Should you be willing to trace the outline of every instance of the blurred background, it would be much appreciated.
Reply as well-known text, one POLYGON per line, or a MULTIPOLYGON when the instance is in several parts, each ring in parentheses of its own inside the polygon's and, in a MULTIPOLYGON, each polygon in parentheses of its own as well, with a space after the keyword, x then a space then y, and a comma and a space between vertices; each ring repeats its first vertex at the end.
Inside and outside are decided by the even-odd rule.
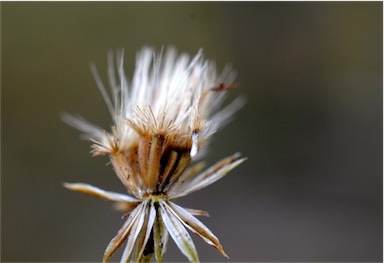
MULTIPOLYGON (((95 262, 101 260, 105 248, 122 224, 121 213, 113 210, 110 203, 66 190, 62 186, 62 182, 84 182, 112 191, 125 192, 105 157, 90 158, 90 142, 79 140, 79 132, 64 124, 59 117, 64 112, 77 113, 107 129, 111 121, 89 69, 90 63, 95 63, 105 81, 107 51, 125 47, 127 76, 131 77, 136 53, 144 44, 160 50, 162 46, 174 45, 181 51, 193 54, 202 47, 207 58, 215 60, 221 70, 228 62, 237 69, 240 88, 231 92, 230 99, 241 95, 247 99, 247 105, 237 114, 237 118, 215 136, 211 146, 208 162, 212 163, 237 151, 248 157, 248 161, 210 187, 178 200, 180 204, 209 211, 211 217, 202 219, 219 238, 231 260, 227 260, 197 237, 193 236, 202 261, 210 262, 305 261, 382 261, 382 159, 382 74, 383 2, 184 2, 115 2, 61 3, 1 2, 1 54, 2 150, 1 197, 1 261, 95 262)), ((171 241, 165 261, 182 261, 186 260, 171 241)), ((118 262, 121 251, 112 260, 118 262)))

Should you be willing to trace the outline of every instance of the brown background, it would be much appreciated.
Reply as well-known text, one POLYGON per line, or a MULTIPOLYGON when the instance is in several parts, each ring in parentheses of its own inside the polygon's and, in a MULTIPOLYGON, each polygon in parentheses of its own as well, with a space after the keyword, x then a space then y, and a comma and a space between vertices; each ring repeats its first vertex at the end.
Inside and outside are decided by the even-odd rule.
MULTIPOLYGON (((185 206, 207 210, 212 216, 203 220, 218 236, 232 261, 379 261, 382 257, 382 12, 382 2, 288 2, 223 3, 219 2, 151 3, 120 2, 116 3, 7 3, 1 2, 1 52, 2 122, 1 235, 2 261, 100 261, 105 247, 123 223, 118 212, 112 210, 109 203, 67 191, 61 186, 62 182, 86 182, 106 189, 125 192, 104 157, 90 158, 88 142, 78 140, 78 132, 65 125, 60 119, 61 112, 79 113, 106 128, 110 123, 108 113, 90 73, 89 64, 94 61, 102 73, 106 66, 106 52, 116 48, 126 48, 126 71, 131 75, 136 51, 146 44, 159 48, 173 43, 179 50, 194 53, 203 46, 207 58, 215 59, 220 69, 229 61, 239 72, 238 83, 242 87, 232 93, 232 98, 242 94, 249 103, 237 114, 237 119, 216 135, 211 148, 210 163, 240 150, 249 160, 216 184, 178 201, 185 206)), ((195 238, 202 261, 226 261, 214 249, 195 238)), ((182 261, 186 260, 171 241, 166 257, 166 261, 182 261)))

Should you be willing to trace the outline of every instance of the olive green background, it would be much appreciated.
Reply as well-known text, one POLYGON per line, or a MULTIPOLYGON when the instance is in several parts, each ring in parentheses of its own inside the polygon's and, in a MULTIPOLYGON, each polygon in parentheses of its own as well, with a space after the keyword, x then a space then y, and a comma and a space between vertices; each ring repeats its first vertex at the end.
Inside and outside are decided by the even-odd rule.
MULTIPOLYGON (((2 104, 1 237, 1 261, 100 261, 105 247, 123 223, 120 213, 113 210, 108 202, 65 190, 62 182, 84 182, 118 192, 125 192, 104 157, 90 158, 88 142, 79 140, 79 133, 62 122, 59 116, 64 112, 77 113, 106 128, 112 123, 89 69, 90 63, 95 63, 105 80, 106 56, 108 51, 124 47, 126 52, 126 71, 131 77, 136 53, 144 44, 160 50, 162 46, 174 45, 181 51, 194 53, 202 46, 207 58, 216 60, 219 69, 230 63, 237 69, 240 88, 233 91, 229 97, 244 96, 248 102, 234 121, 216 135, 210 148, 209 164, 240 150, 249 160, 214 185, 177 201, 185 206, 209 211, 211 216, 202 219, 220 239, 232 262, 279 261, 382 261, 382 71, 382 11, 382 2, 209 2, 142 2, 50 2, 1 2, 1 100, 2 104)), ((228 261, 212 248, 194 236, 202 261, 228 261)), ((169 261, 186 261, 171 240, 165 259, 169 261)), ((112 260, 119 260, 120 251, 112 260)))

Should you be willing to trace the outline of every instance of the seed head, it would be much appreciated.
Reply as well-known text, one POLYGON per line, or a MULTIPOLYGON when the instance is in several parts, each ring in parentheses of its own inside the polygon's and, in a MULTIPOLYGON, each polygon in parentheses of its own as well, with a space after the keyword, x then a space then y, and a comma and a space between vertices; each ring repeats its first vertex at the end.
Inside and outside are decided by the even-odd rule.
POLYGON ((184 255, 192 262, 199 261, 193 241, 186 229, 192 231, 227 257, 217 237, 201 222, 195 216, 207 215, 205 211, 183 208, 175 204, 172 200, 196 191, 209 185, 222 177, 246 159, 237 154, 228 157, 202 172, 204 165, 198 161, 202 157, 212 134, 225 124, 232 115, 241 105, 241 100, 236 100, 222 109, 222 104, 227 90, 233 87, 234 75, 227 67, 219 76, 214 64, 203 57, 201 50, 191 59, 187 54, 177 55, 175 49, 169 48, 163 57, 163 52, 157 57, 151 48, 143 48, 137 55, 135 72, 130 83, 126 78, 123 65, 123 52, 117 54, 116 63, 113 54, 109 55, 108 73, 110 90, 106 90, 95 68, 91 67, 98 86, 105 100, 114 123, 109 133, 83 119, 66 114, 63 118, 67 123, 83 132, 85 137, 92 141, 92 156, 108 155, 115 172, 128 191, 128 195, 105 191, 90 185, 79 183, 63 184, 69 189, 116 202, 116 208, 125 212, 126 222, 108 245, 103 258, 104 263, 127 240, 121 261, 125 262, 129 261, 134 262, 149 261, 154 253, 157 262, 162 262, 169 234, 184 255))

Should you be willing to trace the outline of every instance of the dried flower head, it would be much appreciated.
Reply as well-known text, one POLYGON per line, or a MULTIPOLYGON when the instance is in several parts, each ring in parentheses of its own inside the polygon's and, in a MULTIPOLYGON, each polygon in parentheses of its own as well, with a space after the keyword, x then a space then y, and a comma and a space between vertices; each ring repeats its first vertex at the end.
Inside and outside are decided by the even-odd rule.
POLYGON ((217 163, 210 168, 203 171, 203 164, 195 161, 201 157, 212 134, 223 125, 240 105, 240 101, 236 100, 224 108, 221 107, 225 94, 229 88, 233 87, 234 74, 227 68, 218 77, 214 64, 204 59, 201 50, 191 60, 186 53, 177 57, 176 51, 171 48, 166 51, 164 56, 155 56, 153 49, 145 48, 137 54, 136 69, 130 84, 126 78, 123 67, 123 52, 117 55, 116 64, 113 53, 109 57, 108 75, 111 88, 109 92, 104 88, 95 68, 92 68, 98 86, 106 102, 114 123, 109 133, 83 119, 65 115, 65 121, 81 131, 93 142, 92 155, 109 155, 111 163, 119 179, 127 188, 130 195, 104 191, 98 188, 82 183, 64 184, 69 189, 116 202, 116 207, 125 212, 126 221, 118 233, 110 242, 104 254, 103 262, 107 261, 116 250, 127 240, 121 261, 141 262, 149 261, 154 253, 157 262, 162 262, 169 234, 190 262, 199 262, 195 247, 187 229, 196 234, 227 257, 217 237, 201 222, 195 216, 207 215, 205 211, 183 208, 174 203, 174 199, 192 193, 213 183, 245 160, 239 158, 239 154, 235 154, 217 163))

